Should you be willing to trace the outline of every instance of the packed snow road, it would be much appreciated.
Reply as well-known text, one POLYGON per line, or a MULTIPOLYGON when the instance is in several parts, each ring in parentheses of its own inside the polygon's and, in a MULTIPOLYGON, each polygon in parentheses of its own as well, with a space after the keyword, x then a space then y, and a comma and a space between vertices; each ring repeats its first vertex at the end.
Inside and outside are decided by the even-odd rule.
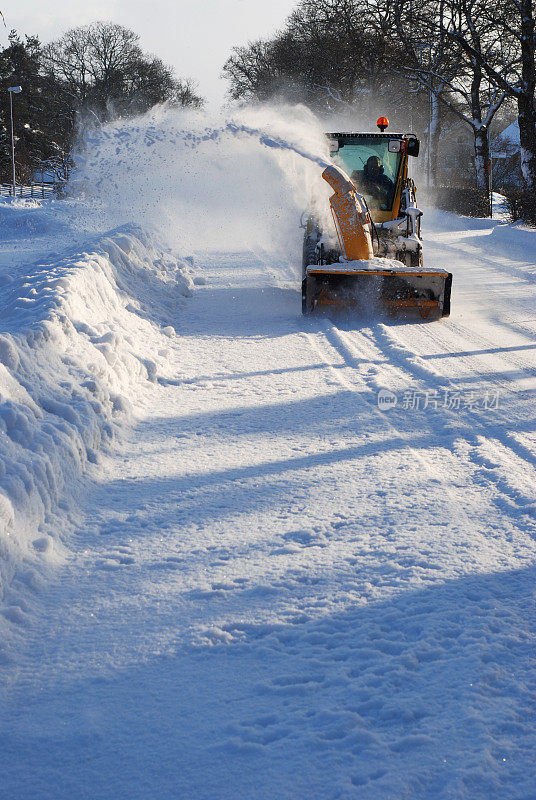
POLYGON ((536 435, 534 425, 536 378, 536 233, 495 223, 429 214, 426 262, 454 271, 452 318, 433 324, 301 318, 296 280, 271 258, 249 253, 208 254, 196 266, 206 281, 171 322, 176 328, 152 383, 131 397, 136 422, 120 443, 91 468, 90 480, 80 491, 80 518, 67 560, 40 594, 41 611, 28 621, 18 654, 4 668, 0 796, 14 800, 103 800, 113 797, 195 800, 258 798, 264 800, 411 799, 532 800, 536 797, 534 712, 535 701, 533 580, 536 549, 536 435))

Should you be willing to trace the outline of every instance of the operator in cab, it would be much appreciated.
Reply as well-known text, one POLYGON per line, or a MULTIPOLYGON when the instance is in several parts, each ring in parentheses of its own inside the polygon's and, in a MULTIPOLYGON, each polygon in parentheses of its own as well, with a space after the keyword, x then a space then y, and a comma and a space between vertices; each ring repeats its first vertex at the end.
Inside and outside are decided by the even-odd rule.
POLYGON ((359 180, 359 188, 367 195, 382 209, 390 209, 392 205, 394 189, 394 183, 388 176, 384 174, 384 168, 381 159, 375 155, 368 158, 361 173, 357 172, 352 173, 351 178, 359 180))

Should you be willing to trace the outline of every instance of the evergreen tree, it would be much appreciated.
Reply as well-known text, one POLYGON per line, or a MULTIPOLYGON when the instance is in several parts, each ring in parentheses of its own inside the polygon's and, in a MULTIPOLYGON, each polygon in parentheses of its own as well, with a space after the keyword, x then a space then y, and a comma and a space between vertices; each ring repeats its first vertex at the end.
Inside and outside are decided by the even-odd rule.
MULTIPOLYGON (((58 154, 62 147, 60 128, 57 122, 52 120, 52 110, 55 103, 55 87, 46 84, 40 71, 40 43, 36 36, 26 36, 23 41, 16 32, 12 31, 9 36, 9 44, 0 54, 0 83, 5 88, 19 84, 23 91, 13 97, 13 112, 16 159, 17 179, 26 182, 31 181, 34 171, 44 164, 54 164, 58 159, 58 154)), ((10 104, 8 91, 3 91, 0 95, 0 179, 5 182, 11 180, 11 149, 10 104)))

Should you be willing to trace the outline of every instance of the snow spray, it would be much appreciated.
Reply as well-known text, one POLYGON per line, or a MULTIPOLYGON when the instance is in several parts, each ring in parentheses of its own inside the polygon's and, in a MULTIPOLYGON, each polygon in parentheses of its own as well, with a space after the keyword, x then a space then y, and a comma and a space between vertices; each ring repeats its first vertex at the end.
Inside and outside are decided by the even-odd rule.
POLYGON ((70 195, 85 197, 88 213, 97 229, 134 221, 149 230, 158 230, 169 246, 181 250, 264 250, 299 263, 301 248, 300 216, 309 206, 313 196, 328 196, 329 189, 321 178, 322 171, 329 164, 327 143, 317 118, 303 106, 259 106, 234 112, 231 118, 210 119, 197 112, 165 108, 128 120, 121 119, 89 132, 79 149, 70 185, 70 195))
POLYGON ((268 134, 259 129, 252 128, 245 125, 240 125, 230 122, 218 129, 213 129, 207 128, 204 134, 200 134, 196 135, 190 132, 184 132, 184 139, 185 143, 194 146, 206 141, 218 141, 226 134, 231 134, 236 136, 243 134, 250 136, 258 140, 260 144, 270 148, 291 151, 324 169, 330 165, 330 162, 321 157, 314 155, 303 148, 283 140, 281 137, 268 134))

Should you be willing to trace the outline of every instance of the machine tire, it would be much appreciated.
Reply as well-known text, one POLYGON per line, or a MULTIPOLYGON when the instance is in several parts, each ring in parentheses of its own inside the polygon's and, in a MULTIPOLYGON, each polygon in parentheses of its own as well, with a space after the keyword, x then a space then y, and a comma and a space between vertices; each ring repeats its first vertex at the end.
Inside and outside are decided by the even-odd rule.
POLYGON ((315 225, 311 230, 306 232, 303 240, 302 263, 302 314, 307 314, 310 310, 307 301, 307 282, 306 269, 309 265, 318 263, 318 257, 317 246, 321 236, 319 229, 315 225))
POLYGON ((452 275, 450 272, 445 282, 444 301, 442 313, 442 317, 446 317, 450 316, 451 304, 452 275))
POLYGON ((302 281, 302 313, 303 315, 307 314, 309 310, 307 307, 307 280, 305 277, 302 281))
POLYGON ((317 263, 317 245, 320 238, 320 232, 316 227, 311 231, 305 233, 303 242, 302 261, 302 278, 305 279, 306 275, 305 276, 306 266, 317 263))

